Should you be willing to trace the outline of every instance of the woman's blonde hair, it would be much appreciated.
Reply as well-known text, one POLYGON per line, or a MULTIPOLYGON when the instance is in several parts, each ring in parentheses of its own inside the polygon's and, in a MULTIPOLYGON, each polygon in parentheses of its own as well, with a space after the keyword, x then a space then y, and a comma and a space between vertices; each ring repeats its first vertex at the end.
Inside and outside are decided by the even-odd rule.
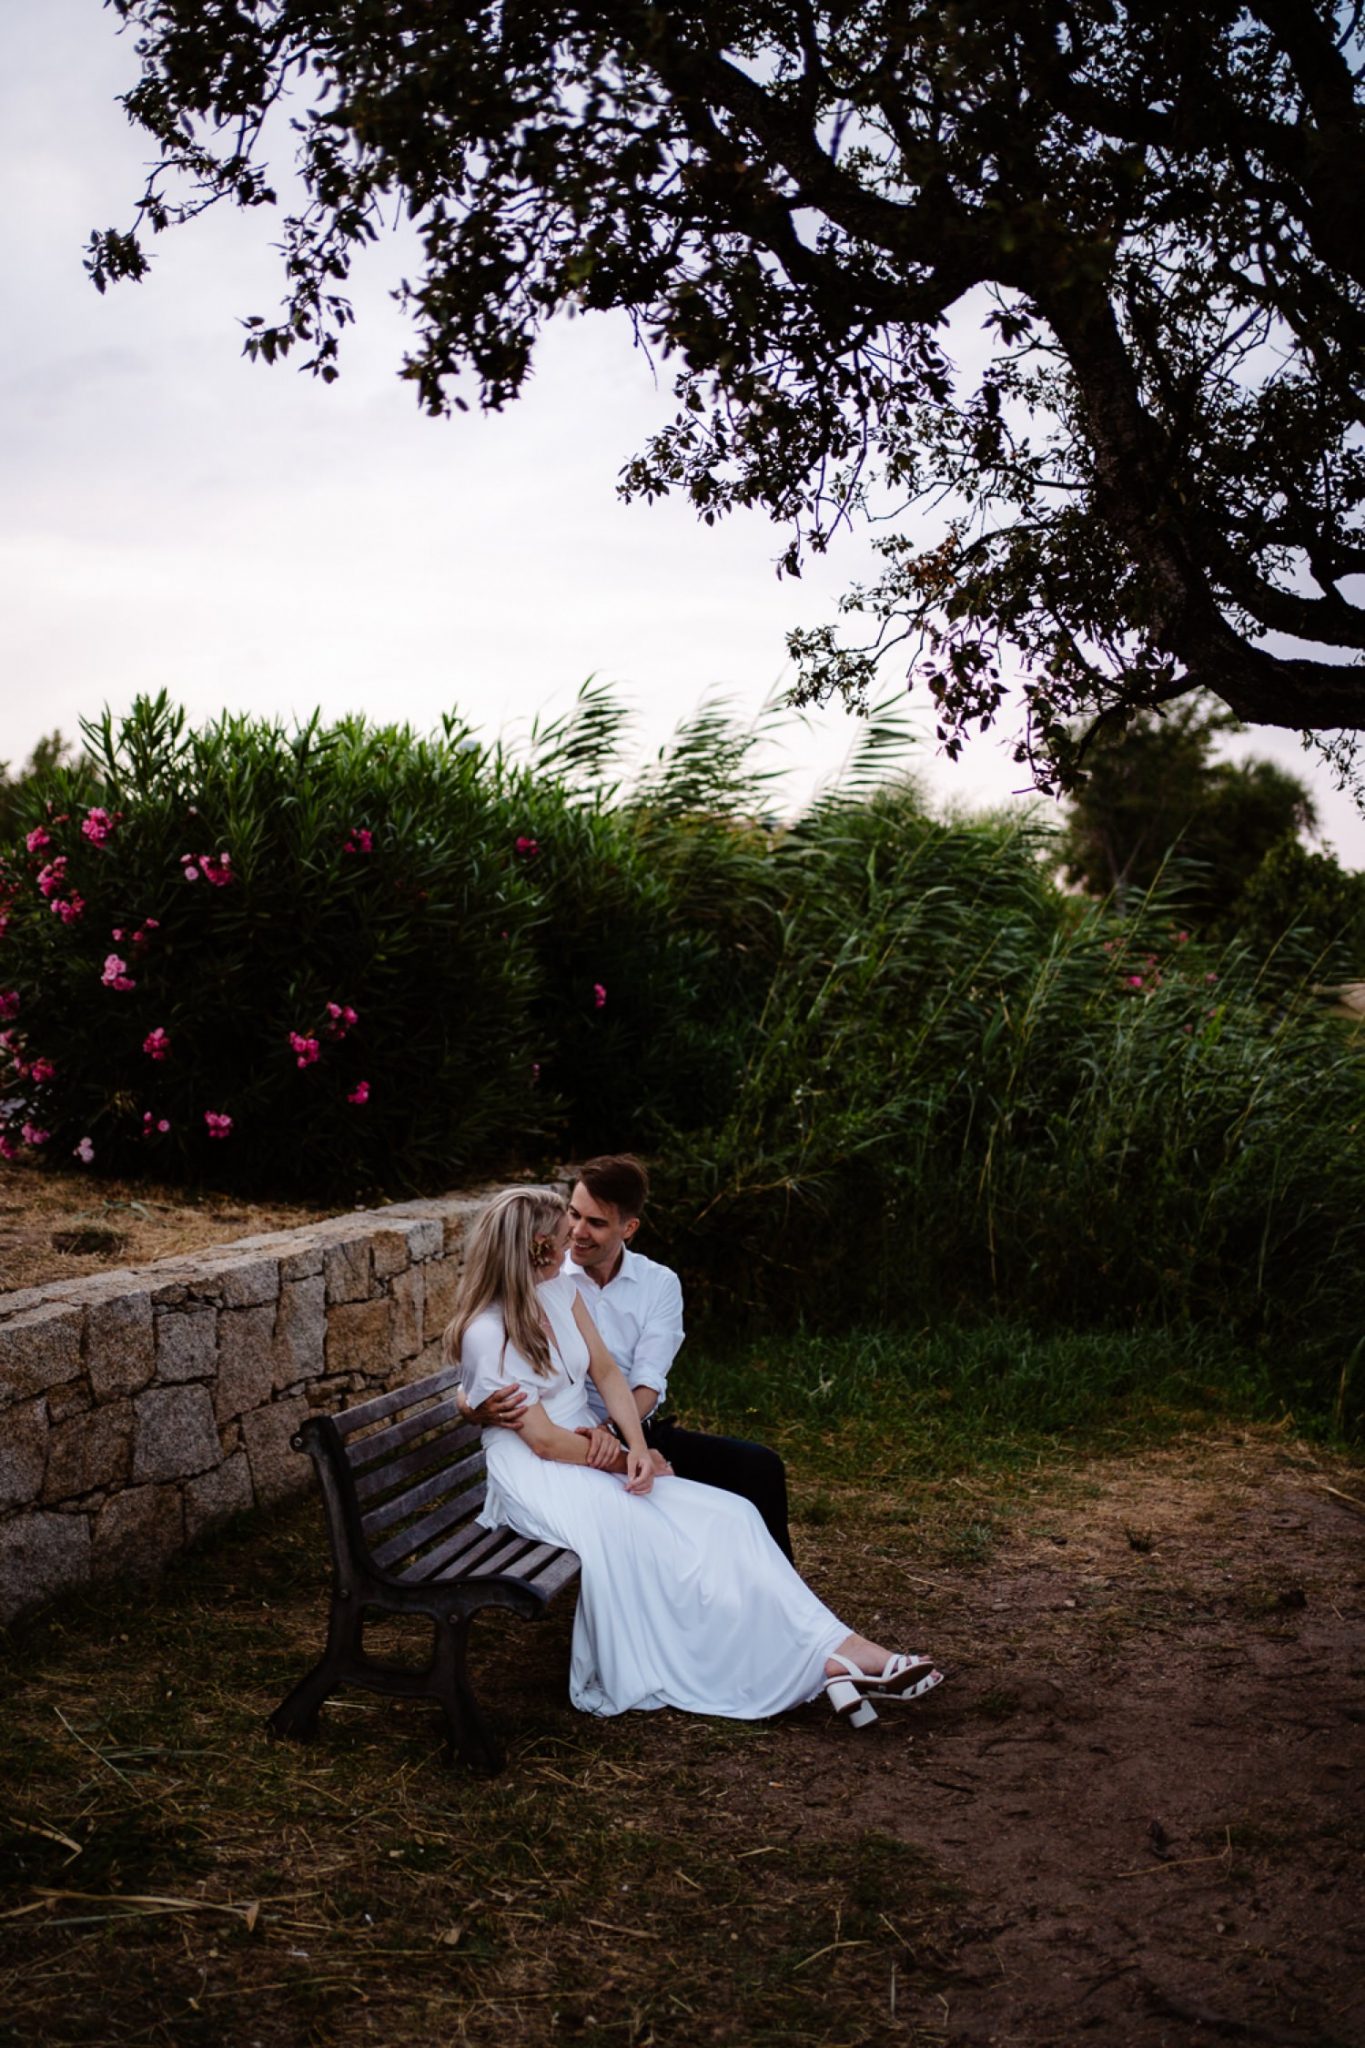
POLYGON ((500 1189, 478 1215, 467 1240, 455 1314, 444 1333, 443 1354, 447 1363, 458 1363, 464 1334, 474 1317, 495 1304, 502 1310, 507 1343, 528 1360, 537 1374, 548 1378, 553 1370, 544 1322, 536 1294, 536 1267, 550 1264, 555 1234, 568 1205, 559 1193, 543 1186, 500 1189))

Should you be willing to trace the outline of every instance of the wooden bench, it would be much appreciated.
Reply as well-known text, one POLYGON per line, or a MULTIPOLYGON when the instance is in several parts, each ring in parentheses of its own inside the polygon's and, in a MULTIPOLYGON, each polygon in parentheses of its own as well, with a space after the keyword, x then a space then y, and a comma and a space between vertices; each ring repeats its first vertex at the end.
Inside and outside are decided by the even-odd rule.
POLYGON ((456 1400, 459 1370, 450 1367, 334 1416, 307 1417, 291 1442, 314 1461, 324 1504, 334 1570, 326 1653, 268 1718, 274 1734, 308 1740, 327 1697, 347 1684, 397 1696, 435 1699, 441 1706, 452 1747, 469 1766, 495 1774, 505 1756, 473 1695, 465 1668, 469 1631, 477 1613, 492 1606, 532 1619, 580 1570, 575 1553, 525 1538, 505 1527, 488 1531, 476 1522, 487 1488, 478 1428, 461 1420, 456 1400), (365 1623, 377 1617, 419 1616, 433 1623, 431 1661, 421 1670, 387 1664, 366 1654, 365 1623))

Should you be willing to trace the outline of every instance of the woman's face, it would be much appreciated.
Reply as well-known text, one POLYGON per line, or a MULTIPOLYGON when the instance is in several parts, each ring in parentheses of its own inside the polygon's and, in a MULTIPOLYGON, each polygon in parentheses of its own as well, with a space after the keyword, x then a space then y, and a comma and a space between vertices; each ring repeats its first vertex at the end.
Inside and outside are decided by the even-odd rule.
POLYGON ((533 1241, 534 1276, 538 1283, 551 1279, 561 1271, 572 1224, 567 1213, 563 1213, 557 1219, 552 1233, 537 1236, 533 1241))

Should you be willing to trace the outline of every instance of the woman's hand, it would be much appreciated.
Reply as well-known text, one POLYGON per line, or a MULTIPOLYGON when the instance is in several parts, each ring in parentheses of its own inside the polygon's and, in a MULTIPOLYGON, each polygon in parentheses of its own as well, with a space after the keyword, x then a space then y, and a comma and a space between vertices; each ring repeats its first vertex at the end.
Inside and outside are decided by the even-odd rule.
POLYGON ((674 1476, 674 1469, 660 1451, 649 1447, 648 1454, 655 1477, 674 1476))
POLYGON ((655 1475, 650 1453, 643 1446, 640 1450, 631 1449, 627 1451, 627 1493, 645 1495, 651 1491, 655 1475))

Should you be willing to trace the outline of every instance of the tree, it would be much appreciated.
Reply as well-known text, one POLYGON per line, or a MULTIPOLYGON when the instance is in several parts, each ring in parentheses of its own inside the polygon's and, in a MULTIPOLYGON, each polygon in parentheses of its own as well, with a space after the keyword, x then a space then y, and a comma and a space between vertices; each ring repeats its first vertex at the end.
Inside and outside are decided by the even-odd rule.
POLYGON ((132 228, 95 234, 87 264, 98 287, 148 269, 139 230, 161 231, 223 198, 247 208, 277 205, 266 149, 290 107, 299 195, 283 216, 286 298, 279 319, 248 318, 247 352, 335 377, 352 259, 401 203, 420 235, 422 267, 399 291, 416 327, 403 369, 428 412, 509 403, 525 383, 539 329, 559 310, 625 309, 642 341, 675 361, 677 413, 622 476, 627 497, 684 490, 707 522, 742 504, 789 525, 788 574, 856 515, 916 514, 878 539, 884 573, 843 602, 871 623, 865 645, 846 645, 833 625, 791 636, 803 693, 864 699, 878 655, 908 645, 911 677, 932 691, 947 752, 1001 714, 1012 667, 1021 667, 1027 724, 1019 747, 1044 787, 1073 775, 1081 732, 1206 688, 1244 720, 1329 734, 1365 730, 1365 615, 1350 581, 1365 571, 1365 161, 1361 9, 1327 0, 1218 0, 1197 9, 1151 0, 751 0, 549 5, 540 0, 107 0, 138 36, 141 77, 123 103, 160 149, 132 228))
POLYGON ((1316 826, 1315 808, 1304 784, 1268 759, 1236 763, 1213 758, 1217 738, 1236 724, 1225 711, 1191 698, 1162 715, 1140 714, 1125 733, 1101 736, 1088 755, 1086 781, 1071 797, 1060 851, 1066 878, 1098 896, 1147 890, 1165 873, 1172 858, 1180 864, 1190 919, 1207 925, 1228 917, 1271 849, 1316 826))

